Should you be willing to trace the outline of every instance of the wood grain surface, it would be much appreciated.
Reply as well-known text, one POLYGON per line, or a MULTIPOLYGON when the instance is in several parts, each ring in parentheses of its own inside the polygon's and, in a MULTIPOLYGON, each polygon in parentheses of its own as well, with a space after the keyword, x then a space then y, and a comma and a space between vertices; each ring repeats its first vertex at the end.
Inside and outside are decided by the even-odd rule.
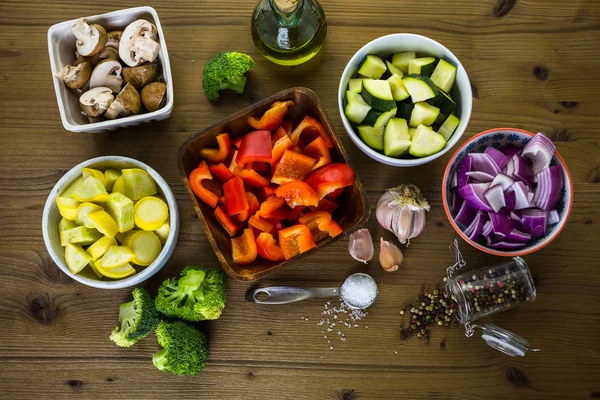
MULTIPOLYGON (((0 327, 0 399, 136 399, 165 398, 244 399, 567 399, 600 397, 600 208, 600 134, 598 112, 600 105, 600 2, 592 0, 484 0, 322 1, 330 25, 324 48, 312 61, 295 69, 275 66, 257 54, 248 31, 254 1, 175 0, 160 2, 120 1, 6 0, 0 1, 0 327), (353 270, 371 273, 380 285, 379 299, 358 327, 346 330, 346 343, 336 339, 333 351, 317 323, 325 301, 270 307, 246 303, 243 296, 250 285, 229 280, 227 308, 220 320, 204 324, 210 338, 211 352, 207 368, 200 376, 183 378, 155 370, 150 358, 158 348, 153 334, 130 349, 117 348, 107 337, 117 323, 118 305, 128 299, 130 290, 103 291, 78 284, 60 272, 47 253, 41 235, 42 207, 52 186, 72 166, 94 156, 114 154, 129 156, 150 164, 168 181, 176 196, 182 217, 178 247, 167 265, 144 286, 154 291, 160 282, 187 264, 218 265, 178 175, 176 161, 178 148, 189 136, 253 102, 291 86, 306 86, 316 91, 342 139, 373 205, 385 188, 408 181, 420 186, 432 207, 424 233, 405 250, 405 262, 397 273, 384 273, 374 261, 365 267, 350 259, 345 238, 265 279, 262 284, 337 285, 353 270), (567 162, 574 180, 574 206, 569 222, 558 238, 543 250, 526 257, 536 281, 538 294, 536 302, 486 320, 523 336, 542 352, 515 359, 492 350, 478 336, 466 338, 461 328, 433 328, 429 345, 417 339, 399 340, 400 309, 417 295, 422 284, 431 287, 440 282, 451 259, 446 248, 455 235, 443 212, 440 190, 442 173, 452 152, 423 167, 400 169, 377 164, 354 147, 341 125, 336 98, 339 78, 347 61, 362 45, 379 36, 400 31, 424 34, 446 45, 461 60, 472 80, 474 99, 472 119, 461 142, 484 129, 509 126, 548 133, 567 162), (59 118, 47 51, 47 30, 53 23, 139 5, 153 5, 159 14, 170 53, 175 89, 175 109, 171 120, 103 134, 74 134, 64 130, 59 118), (214 53, 227 50, 245 51, 258 62, 243 96, 225 95, 218 104, 209 104, 201 88, 202 66, 214 53)), ((461 243, 470 266, 481 266, 499 261, 461 243)), ((373 218, 367 224, 376 239, 390 237, 373 218)))

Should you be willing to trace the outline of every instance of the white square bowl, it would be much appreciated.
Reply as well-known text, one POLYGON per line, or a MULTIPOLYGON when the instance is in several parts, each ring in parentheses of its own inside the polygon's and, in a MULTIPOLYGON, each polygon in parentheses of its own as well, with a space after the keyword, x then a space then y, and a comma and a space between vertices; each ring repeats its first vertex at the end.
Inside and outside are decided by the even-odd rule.
POLYGON ((167 86, 167 100, 164 106, 156 111, 92 123, 88 119, 82 112, 79 104, 78 97, 72 90, 65 86, 61 79, 56 78, 55 74, 65 66, 70 64, 75 60, 76 45, 76 39, 71 30, 77 20, 75 19, 56 24, 50 27, 48 31, 48 48, 52 73, 61 120, 65 129, 74 132, 98 133, 124 127, 135 126, 143 123, 167 119, 171 116, 174 104, 174 94, 171 70, 165 38, 157 12, 151 7, 146 6, 126 9, 89 17, 84 17, 89 24, 100 24, 109 32, 113 30, 123 30, 129 24, 138 19, 145 19, 153 23, 156 27, 158 32, 160 48, 157 60, 161 65, 162 77, 167 86))

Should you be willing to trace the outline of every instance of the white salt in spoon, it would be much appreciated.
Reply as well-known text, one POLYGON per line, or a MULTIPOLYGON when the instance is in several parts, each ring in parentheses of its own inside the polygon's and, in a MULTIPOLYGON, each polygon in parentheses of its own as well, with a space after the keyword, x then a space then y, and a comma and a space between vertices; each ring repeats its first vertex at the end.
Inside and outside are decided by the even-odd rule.
POLYGON ((377 295, 377 285, 373 278, 366 274, 362 273, 355 273, 346 278, 340 288, 304 288, 285 286, 275 286, 250 290, 245 294, 246 301, 262 304, 285 304, 310 299, 339 297, 352 309, 365 309, 374 303, 377 295))

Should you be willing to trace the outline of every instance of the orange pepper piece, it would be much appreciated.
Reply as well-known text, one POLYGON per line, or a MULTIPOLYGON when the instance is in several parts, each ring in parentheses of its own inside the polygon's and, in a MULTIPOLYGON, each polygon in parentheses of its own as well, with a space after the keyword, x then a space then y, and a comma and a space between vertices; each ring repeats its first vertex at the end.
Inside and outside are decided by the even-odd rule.
POLYGON ((284 184, 277 188, 275 191, 276 196, 285 199, 288 205, 292 208, 299 206, 318 206, 319 202, 319 198, 316 192, 307 184, 301 181, 296 180, 284 184))
POLYGON ((282 126, 277 129, 277 131, 273 134, 272 139, 272 144, 276 143, 278 140, 285 136, 289 136, 283 127, 284 126, 282 126))
POLYGON ((271 196, 261 203, 259 211, 256 214, 261 217, 266 217, 273 212, 282 206, 285 202, 285 200, 281 198, 275 196, 271 196))
POLYGON ((223 183, 227 182, 230 179, 234 177, 234 174, 222 163, 218 163, 220 164, 210 164, 208 167, 213 176, 215 176, 223 183))
POLYGON ((280 185, 295 180, 303 181, 305 177, 309 174, 312 169, 312 167, 316 161, 315 159, 295 152, 291 150, 285 150, 281 159, 277 165, 271 180, 272 182, 280 185))
POLYGON ((263 202, 268 198, 275 195, 275 188, 274 188, 270 186, 264 186, 266 187, 261 187, 256 189, 256 192, 261 202, 263 202))
POLYGON ((286 260, 288 260, 297 255, 307 251, 315 247, 316 244, 308 227, 302 224, 298 224, 279 231, 279 241, 280 247, 286 260))
POLYGON ((238 177, 234 177, 228 181, 223 185, 226 208, 228 215, 234 215, 246 210, 248 210, 249 206, 245 193, 244 185, 242 179, 238 177))
POLYGON ((307 226, 313 235, 315 241, 319 241, 329 236, 334 237, 342 233, 342 229, 332 218, 331 214, 325 211, 316 211, 299 216, 298 222, 307 226))
POLYGON ((242 235, 231 239, 232 251, 232 258, 235 263, 244 265, 252 262, 256 259, 257 255, 257 247, 254 235, 252 229, 245 229, 242 235))
POLYGON ((354 173, 351 167, 342 163, 332 163, 318 169, 313 172, 304 180, 318 195, 320 199, 324 198, 327 194, 331 193, 340 188, 352 185, 354 181, 354 173))
POLYGON ((327 145, 322 137, 318 137, 302 149, 303 154, 316 159, 317 161, 312 168, 314 170, 323 166, 331 163, 331 156, 327 145))
POLYGON ((284 135, 276 141, 273 145, 272 153, 272 157, 270 163, 273 170, 275 170, 277 165, 282 158, 286 150, 291 150, 294 146, 294 145, 290 138, 284 132, 284 135))
POLYGON ((267 221, 261 218, 254 215, 253 214, 248 221, 249 226, 253 227, 260 231, 265 232, 272 234, 275 234, 277 231, 274 225, 267 221))
POLYGON ((211 173, 206 162, 202 161, 198 167, 191 172, 189 179, 190 186, 195 195, 201 200, 213 208, 217 206, 221 189, 219 183, 213 180, 211 173))
POLYGON ((332 213, 338 208, 338 204, 326 198, 324 198, 319 201, 319 205, 316 207, 311 207, 312 211, 325 211, 331 213, 332 213))
POLYGON ((268 260, 273 261, 281 261, 285 259, 282 249, 276 245, 276 241, 272 234, 265 232, 261 232, 258 237, 256 241, 258 255, 268 260))
POLYGON ((239 222, 244 222, 260 208, 260 204, 257 199, 255 195, 251 192, 246 192, 245 194, 249 207, 248 209, 232 216, 232 218, 239 222))
POLYGON ((294 207, 290 213, 288 220, 294 221, 292 220, 297 220, 298 218, 299 217, 306 207, 302 205, 301 205, 294 207))
POLYGON ((269 180, 262 176, 252 169, 243 169, 237 168, 232 172, 239 177, 247 184, 254 187, 263 187, 269 185, 269 180))
POLYGON ((284 117, 287 112, 288 108, 293 107, 295 103, 291 100, 286 101, 278 101, 274 102, 271 106, 263 115, 260 119, 255 118, 254 116, 250 116, 247 120, 248 124, 255 129, 260 130, 266 130, 270 131, 274 130, 281 125, 284 117))
POLYGON ((235 236, 235 235, 242 227, 242 226, 231 220, 220 206, 217 206, 214 212, 215 217, 223 227, 229 235, 231 237, 235 236))
POLYGON ((328 148, 333 148, 334 146, 333 142, 329 135, 323 126, 319 121, 312 117, 306 116, 301 122, 294 130, 291 135, 291 138, 294 144, 298 144, 301 136, 308 136, 313 139, 317 137, 322 137, 326 144, 328 148))
POLYGON ((200 150, 200 153, 204 160, 215 164, 224 162, 227 158, 230 152, 231 148, 231 141, 228 133, 222 133, 216 137, 219 147, 218 149, 206 148, 200 150))

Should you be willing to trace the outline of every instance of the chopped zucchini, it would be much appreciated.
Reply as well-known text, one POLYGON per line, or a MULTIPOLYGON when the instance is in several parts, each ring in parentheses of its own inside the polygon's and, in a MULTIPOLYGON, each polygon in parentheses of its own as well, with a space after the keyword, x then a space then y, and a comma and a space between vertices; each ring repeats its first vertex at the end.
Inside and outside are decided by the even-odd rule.
POLYGON ((437 88, 433 82, 426 76, 413 74, 410 74, 402 78, 402 80, 407 90, 411 97, 413 103, 430 99, 435 97, 439 92, 437 88))
POLYGON ((349 84, 349 88, 348 90, 353 93, 361 93, 362 89, 362 79, 356 78, 358 79, 350 79, 349 84))
POLYGON ((65 230, 60 233, 61 246, 65 246, 70 243, 84 246, 89 245, 93 243, 103 236, 95 229, 90 229, 83 226, 77 226, 77 227, 65 230))
POLYGON ((451 114, 440 127, 438 131, 438 133, 444 137, 447 142, 458 126, 460 122, 460 119, 453 114, 451 114))
POLYGON ((390 62, 386 60, 385 62, 388 70, 392 76, 393 75, 396 74, 403 78, 404 74, 400 69, 396 67, 390 62))
POLYGON ((76 222, 74 221, 68 220, 64 218, 61 218, 61 219, 58 226, 59 233, 66 230, 70 229, 75 228, 78 226, 76 222))
POLYGON ((105 202, 108 197, 108 194, 104 185, 99 179, 92 176, 88 176, 83 182, 84 183, 73 192, 72 197, 77 200, 83 202, 105 202))
POLYGON ((437 61, 436 57, 424 57, 420 58, 417 58, 410 60, 408 66, 408 70, 409 74, 417 74, 429 77, 433 72, 435 68, 437 61))
POLYGON ((75 245, 70 243, 66 245, 65 252, 65 260, 67 265, 72 273, 76 274, 83 270, 87 264, 91 261, 91 256, 84 251, 81 246, 75 245))
POLYGON ((416 58, 416 52, 403 52, 401 53, 397 53, 392 56, 392 65, 393 65, 400 70, 405 74, 408 73, 408 67, 409 61, 416 58))
POLYGON ((397 110, 396 108, 381 114, 374 124, 374 128, 379 128, 384 129, 388 122, 391 118, 395 117, 397 110))
POLYGON ((90 212, 88 215, 89 220, 91 220, 97 230, 104 235, 108 236, 112 238, 119 232, 118 226, 114 219, 104 210, 100 210, 98 211, 90 212))
POLYGON ((122 175, 120 170, 112 169, 107 169, 104 173, 106 180, 106 184, 105 184, 107 191, 111 191, 113 188, 114 184, 118 178, 122 175))
POLYGON ((374 55, 367 55, 365 60, 357 72, 361 75, 371 79, 379 79, 384 73, 387 69, 385 64, 382 59, 374 55))
POLYGON ((105 205, 107 213, 112 217, 117 224, 119 232, 124 233, 134 228, 134 206, 132 201, 121 193, 115 192, 110 194, 108 199, 105 205))
POLYGON ((388 111, 396 107, 392 94, 389 82, 384 80, 365 79, 363 82, 363 90, 361 95, 367 104, 377 111, 388 111))
POLYGON ((444 92, 449 93, 455 81, 457 71, 456 67, 442 59, 439 62, 431 76, 431 80, 435 83, 437 87, 444 91, 444 92))
POLYGON ((409 135, 412 141, 413 136, 416 131, 416 128, 410 128, 409 126, 408 131, 409 135))
POLYGON ((384 134, 384 155, 392 157, 398 157, 402 155, 407 151, 411 144, 410 136, 409 135, 406 120, 399 118, 391 118, 386 126, 384 134))
POLYGON ((81 203, 78 201, 72 198, 61 197, 57 197, 56 200, 57 207, 60 214, 64 219, 74 221, 77 219, 78 208, 81 203))
POLYGON ((409 149, 410 154, 417 157, 425 157, 436 153, 443 149, 446 144, 446 141, 443 136, 437 133, 430 128, 424 125, 419 125, 413 135, 411 141, 411 145, 409 149))
POLYGON ((125 194, 124 178, 122 174, 121 176, 118 177, 114 183, 112 190, 113 193, 118 193, 125 194))
POLYGON ((394 74, 386 80, 390 83, 390 87, 394 101, 401 101, 409 97, 410 95, 406 89, 402 80, 402 74, 394 74))
POLYGON ((84 180, 83 176, 79 176, 76 180, 69 185, 60 195, 62 197, 67 198, 71 198, 74 191, 82 185, 84 180))
POLYGON ((368 113, 364 120, 362 122, 363 125, 367 125, 374 126, 376 122, 379 118, 384 112, 374 111, 376 110, 371 109, 368 113))
POLYGON ((442 91, 443 90, 438 90, 437 95, 433 98, 428 100, 428 103, 439 108, 441 113, 442 114, 447 116, 455 112, 457 105, 455 101, 450 98, 450 96, 442 91))
MULTIPOLYGON (((132 200, 135 201, 147 196, 151 196, 157 193, 155 182, 147 172, 138 168, 133 168, 131 169, 123 169, 122 173, 125 193, 124 194, 132 200)), ((112 191, 115 191, 114 187, 112 191)), ((117 182, 115 182, 116 187, 117 182)))
POLYGON ((82 171, 82 175, 84 180, 88 178, 90 176, 92 176, 96 178, 102 182, 102 184, 106 186, 107 181, 105 175, 102 171, 90 168, 83 168, 82 171))
POLYGON ((86 249, 86 252, 92 257, 92 261, 95 261, 102 257, 111 246, 117 246, 117 243, 114 238, 111 238, 107 236, 103 236, 86 249))
MULTIPOLYGON (((129 248, 122 246, 111 246, 101 258, 96 261, 95 266, 98 268, 105 269, 116 268, 128 264, 132 260, 135 255, 129 248)), ((104 272, 100 271, 105 275, 104 272)))
POLYGON ((79 205, 77 214, 77 218, 76 220, 77 224, 82 225, 88 228, 95 228, 93 222, 89 219, 88 215, 92 212, 96 211, 103 210, 103 208, 95 204, 86 202, 79 205))
POLYGON ((365 125, 359 125, 357 128, 360 136, 363 141, 370 147, 374 149, 379 151, 383 151, 384 147, 383 139, 384 129, 382 128, 375 128, 371 126, 365 125))
POLYGON ((414 107, 414 104, 410 102, 398 102, 397 105, 397 111, 396 118, 401 118, 409 121, 414 107))
POLYGON ((409 123, 411 127, 415 128, 421 125, 429 126, 433 124, 437 118, 440 112, 440 109, 425 102, 417 102, 414 106, 409 123))
POLYGON ((440 125, 445 121, 447 117, 443 114, 440 111, 440 113, 436 119, 435 124, 440 125))

